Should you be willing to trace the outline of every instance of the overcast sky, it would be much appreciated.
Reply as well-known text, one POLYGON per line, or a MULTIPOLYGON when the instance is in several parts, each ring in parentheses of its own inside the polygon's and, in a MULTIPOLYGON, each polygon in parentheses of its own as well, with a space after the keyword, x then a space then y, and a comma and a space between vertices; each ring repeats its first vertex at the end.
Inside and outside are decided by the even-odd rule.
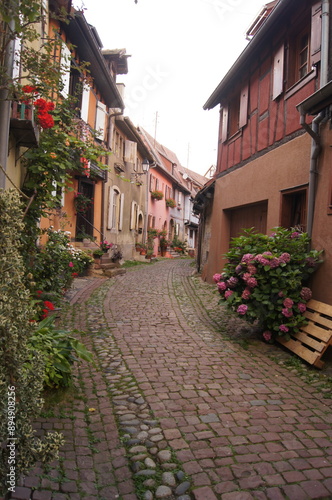
POLYGON ((137 4, 132 0, 73 0, 75 8, 84 8, 86 20, 96 28, 105 49, 125 48, 130 57, 128 61, 129 70, 128 75, 118 75, 118 82, 125 82, 125 115, 130 117, 133 123, 143 127, 161 143, 176 153, 182 165, 201 174, 205 173, 211 165, 216 163, 219 109, 204 111, 203 106, 246 45, 245 32, 264 4, 264 0, 138 0, 137 4))

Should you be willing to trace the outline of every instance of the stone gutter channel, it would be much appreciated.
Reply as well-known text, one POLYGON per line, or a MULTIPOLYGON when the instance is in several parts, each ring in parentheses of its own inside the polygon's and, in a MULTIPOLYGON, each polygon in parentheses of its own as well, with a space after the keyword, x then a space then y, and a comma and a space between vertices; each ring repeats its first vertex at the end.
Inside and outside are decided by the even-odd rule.
POLYGON ((89 300, 88 329, 93 335, 93 344, 112 402, 122 442, 126 448, 137 491, 144 500, 164 499, 189 500, 193 498, 190 493, 191 483, 190 479, 181 469, 180 465, 166 440, 162 430, 158 425, 158 421, 154 417, 153 413, 140 391, 137 383, 123 360, 119 349, 103 316, 102 304, 110 285, 108 281, 97 290, 89 300))

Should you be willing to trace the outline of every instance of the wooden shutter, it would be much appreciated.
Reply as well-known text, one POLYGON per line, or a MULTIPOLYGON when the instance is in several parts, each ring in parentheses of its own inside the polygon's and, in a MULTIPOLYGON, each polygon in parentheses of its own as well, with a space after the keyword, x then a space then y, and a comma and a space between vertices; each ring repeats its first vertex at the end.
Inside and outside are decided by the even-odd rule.
POLYGON ((82 95, 81 114, 81 119, 87 123, 88 123, 89 100, 90 96, 90 88, 85 86, 84 85, 82 95))
POLYGON ((134 165, 136 164, 137 150, 137 143, 129 140, 125 140, 125 148, 124 161, 130 163, 134 165))
POLYGON ((223 143, 227 141, 228 131, 228 107, 229 106, 225 105, 222 110, 222 132, 221 138, 223 143))
POLYGON ((65 43, 62 43, 61 50, 61 63, 62 78, 63 88, 61 92, 62 96, 66 98, 66 96, 67 98, 69 93, 70 77, 71 55, 71 53, 69 49, 65 43))
POLYGON ((321 56, 321 27, 322 5, 320 1, 312 6, 311 34, 310 45, 311 61, 311 65, 317 64, 320 60, 321 56))
POLYGON ((121 231, 123 228, 123 222, 124 204, 124 193, 121 193, 119 203, 119 224, 118 229, 121 231))
POLYGON ((111 229, 112 228, 113 210, 113 197, 114 191, 113 187, 109 187, 109 193, 108 208, 107 227, 107 229, 111 229))
POLYGON ((96 116, 96 124, 95 128, 97 131, 97 136, 98 134, 100 140, 104 140, 105 130, 106 107, 106 105, 99 101, 97 105, 96 116))
POLYGON ((273 69, 273 83, 272 96, 273 100, 277 98, 283 91, 284 71, 284 44, 278 50, 274 56, 273 69))
POLYGON ((241 90, 240 101, 239 123, 239 128, 240 128, 244 127, 247 123, 248 117, 248 99, 249 87, 247 83, 241 90))

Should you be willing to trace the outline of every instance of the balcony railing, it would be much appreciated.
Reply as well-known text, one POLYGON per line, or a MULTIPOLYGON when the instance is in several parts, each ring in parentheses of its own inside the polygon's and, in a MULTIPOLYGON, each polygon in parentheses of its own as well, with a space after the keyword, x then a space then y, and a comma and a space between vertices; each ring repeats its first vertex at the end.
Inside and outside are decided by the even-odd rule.
POLYGON ((35 122, 34 117, 34 107, 28 104, 20 103, 13 101, 12 104, 12 109, 10 125, 10 129, 16 139, 17 143, 21 146, 26 147, 30 147, 37 146, 39 141, 39 130, 35 122))

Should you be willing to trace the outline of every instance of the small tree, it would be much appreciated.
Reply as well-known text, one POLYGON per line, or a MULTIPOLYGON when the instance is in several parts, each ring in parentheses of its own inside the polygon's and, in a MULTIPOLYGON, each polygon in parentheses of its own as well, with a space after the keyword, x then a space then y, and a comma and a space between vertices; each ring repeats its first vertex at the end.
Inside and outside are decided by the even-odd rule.
POLYGON ((26 472, 38 461, 45 463, 57 457, 58 451, 63 442, 62 436, 57 433, 48 434, 42 439, 36 437, 32 428, 32 422, 39 415, 43 402, 41 396, 44 375, 43 364, 38 353, 32 355, 27 345, 28 340, 35 328, 34 323, 30 321, 34 314, 28 289, 24 286, 24 267, 19 251, 20 232, 23 230, 21 204, 18 194, 13 190, 8 191, 0 191, 0 444, 0 469, 1 487, 3 491, 15 491, 15 486, 20 475, 26 472))
POLYGON ((221 301, 226 301, 227 306, 249 322, 258 321, 264 332, 263 337, 268 341, 277 336, 286 336, 291 331, 297 331, 306 321, 303 313, 306 309, 306 303, 311 297, 311 291, 308 287, 308 280, 311 274, 320 262, 320 252, 313 250, 309 251, 309 239, 306 233, 280 228, 276 228, 274 233, 269 236, 254 232, 254 229, 245 230, 243 235, 232 239, 231 248, 226 255, 228 262, 223 273, 213 275, 221 296, 221 301))

